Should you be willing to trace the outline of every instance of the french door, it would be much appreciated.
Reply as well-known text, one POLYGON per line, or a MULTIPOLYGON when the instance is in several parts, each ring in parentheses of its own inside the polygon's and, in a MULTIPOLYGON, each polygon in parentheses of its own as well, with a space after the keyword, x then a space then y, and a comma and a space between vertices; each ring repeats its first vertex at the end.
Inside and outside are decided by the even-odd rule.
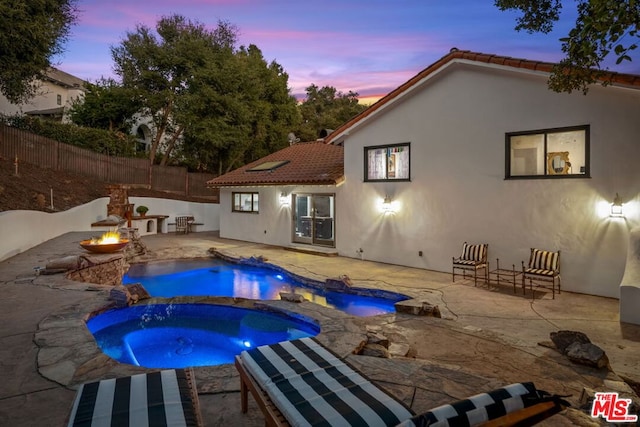
POLYGON ((293 232, 293 242, 335 247, 335 194, 293 194, 292 226, 293 232))

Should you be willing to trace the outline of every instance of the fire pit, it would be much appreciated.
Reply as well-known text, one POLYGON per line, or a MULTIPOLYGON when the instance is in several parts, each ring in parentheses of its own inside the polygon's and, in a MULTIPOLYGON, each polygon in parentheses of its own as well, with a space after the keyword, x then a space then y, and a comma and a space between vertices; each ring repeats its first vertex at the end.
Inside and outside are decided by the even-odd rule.
POLYGON ((95 253, 110 253, 120 251, 129 243, 129 239, 122 239, 118 232, 111 231, 105 233, 99 238, 94 238, 81 241, 79 246, 89 251, 95 253))

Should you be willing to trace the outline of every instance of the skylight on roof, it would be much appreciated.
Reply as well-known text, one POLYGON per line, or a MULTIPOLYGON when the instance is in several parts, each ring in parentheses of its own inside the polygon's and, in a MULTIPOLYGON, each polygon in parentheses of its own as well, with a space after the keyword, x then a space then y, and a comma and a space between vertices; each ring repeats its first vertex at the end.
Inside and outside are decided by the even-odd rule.
POLYGON ((271 161, 262 163, 255 166, 251 168, 246 170, 248 172, 271 171, 272 171, 290 162, 288 161, 290 160, 286 160, 282 161, 271 161))

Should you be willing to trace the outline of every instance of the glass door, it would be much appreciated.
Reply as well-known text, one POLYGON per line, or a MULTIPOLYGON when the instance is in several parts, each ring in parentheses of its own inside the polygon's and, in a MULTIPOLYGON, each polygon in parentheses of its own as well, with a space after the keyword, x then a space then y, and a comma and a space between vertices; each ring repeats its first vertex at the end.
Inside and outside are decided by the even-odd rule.
POLYGON ((294 194, 292 226, 293 230, 293 242, 329 246, 335 246, 335 219, 334 215, 335 211, 335 196, 332 194, 294 194))

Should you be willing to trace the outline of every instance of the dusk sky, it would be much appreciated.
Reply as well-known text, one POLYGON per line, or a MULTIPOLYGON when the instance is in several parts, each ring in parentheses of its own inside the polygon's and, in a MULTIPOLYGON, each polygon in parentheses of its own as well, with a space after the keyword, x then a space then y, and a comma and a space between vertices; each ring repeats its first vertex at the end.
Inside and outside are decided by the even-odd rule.
MULTIPOLYGON (((575 7, 571 1, 563 2, 569 5, 551 34, 532 34, 514 31, 516 13, 498 11, 493 0, 398 0, 394 1, 382 0, 194 0, 79 0, 79 21, 72 29, 65 53, 53 59, 59 69, 90 81, 113 75, 110 47, 119 45, 128 32, 134 32, 137 24, 143 24, 153 29, 161 16, 179 14, 213 28, 220 19, 238 26, 241 45, 255 44, 262 52, 265 60, 278 62, 289 75, 289 85, 293 94, 300 98, 308 85, 331 86, 345 93, 351 90, 359 93, 361 97, 379 97, 389 92, 429 65, 448 53, 451 48, 537 60, 556 62, 563 57, 559 38, 565 36, 575 22, 575 7)), ((611 66, 610 70, 640 74, 640 58, 625 66, 611 66)))

